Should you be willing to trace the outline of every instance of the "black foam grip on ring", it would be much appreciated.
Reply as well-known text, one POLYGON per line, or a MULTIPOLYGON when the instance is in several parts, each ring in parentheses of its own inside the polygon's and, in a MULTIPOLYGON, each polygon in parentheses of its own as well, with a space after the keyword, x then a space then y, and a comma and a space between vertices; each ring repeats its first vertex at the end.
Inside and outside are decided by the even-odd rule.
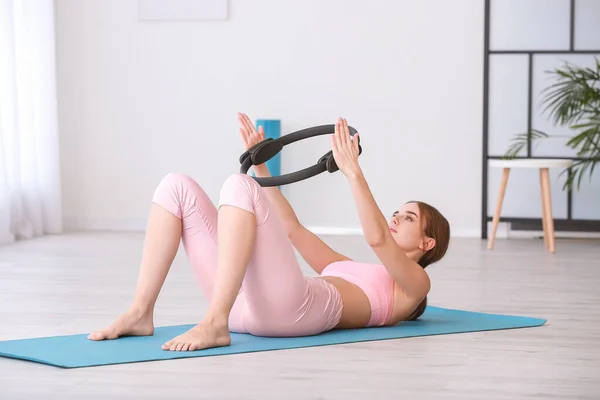
POLYGON ((280 141, 272 140, 270 141, 265 141, 262 146, 259 146, 251 155, 252 165, 259 165, 264 163, 272 158, 282 150, 283 145, 280 141))
MULTIPOLYGON (((268 138, 255 145, 242 154, 239 160, 241 164, 240 172, 246 174, 251 165, 259 165, 269 160, 277 154, 286 145, 301 140, 320 135, 331 134, 335 133, 335 124, 329 124, 312 127, 300 130, 280 137, 276 139, 268 138)), ((252 177, 263 187, 279 186, 296 182, 315 176, 326 171, 331 173, 335 172, 339 169, 333 157, 332 151, 329 151, 318 160, 316 164, 307 168, 280 176, 262 177, 252 177)), ((357 132, 355 128, 348 126, 349 130, 350 136, 354 136, 357 132)), ((359 156, 362 152, 362 148, 360 145, 360 138, 358 138, 359 142, 359 156)))
POLYGON ((265 143, 269 142, 273 140, 272 138, 267 138, 251 147, 251 148, 245 151, 239 158, 239 162, 243 164, 244 160, 257 150, 259 148, 265 145, 265 143))

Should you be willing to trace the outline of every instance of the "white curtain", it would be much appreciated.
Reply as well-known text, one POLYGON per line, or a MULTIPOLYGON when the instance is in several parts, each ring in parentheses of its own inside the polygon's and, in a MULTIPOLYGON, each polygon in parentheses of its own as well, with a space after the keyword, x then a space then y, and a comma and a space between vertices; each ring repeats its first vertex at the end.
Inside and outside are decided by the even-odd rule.
POLYGON ((62 229, 60 173, 57 112, 54 19, 53 0, 0 0, 0 244, 35 237, 49 233, 60 233, 62 229))

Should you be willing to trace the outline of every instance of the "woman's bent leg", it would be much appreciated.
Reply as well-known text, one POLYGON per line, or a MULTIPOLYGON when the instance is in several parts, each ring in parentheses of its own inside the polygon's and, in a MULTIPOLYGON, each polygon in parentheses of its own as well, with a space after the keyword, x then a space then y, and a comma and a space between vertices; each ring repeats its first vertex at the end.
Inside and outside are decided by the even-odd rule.
POLYGON ((246 306, 242 316, 242 324, 249 333, 264 336, 302 336, 316 334, 335 328, 341 316, 342 307, 341 296, 334 286, 323 280, 304 277, 292 245, 289 240, 283 224, 271 206, 266 194, 257 182, 247 175, 235 174, 226 181, 221 192, 220 203, 220 212, 229 209, 239 209, 255 215, 256 230, 253 251, 249 260, 242 286, 245 297, 246 306))
POLYGON ((206 318, 198 326, 166 343, 162 349, 187 351, 230 344, 226 321, 236 320, 244 329, 253 334, 271 336, 296 336, 314 334, 334 328, 341 314, 341 298, 335 288, 324 281, 304 277, 283 226, 275 214, 270 212, 270 205, 261 187, 250 176, 235 174, 226 181, 221 192, 219 219, 218 271, 213 295, 206 318), (238 314, 240 322, 228 315, 240 287, 244 288, 245 306, 238 314))
MULTIPOLYGON (((162 181, 154 195, 153 202, 160 205, 182 221, 181 234, 183 246, 197 281, 208 301, 212 300, 216 277, 218 260, 218 211, 206 193, 195 180, 185 174, 169 174, 162 181)), ((230 327, 237 332, 245 332, 238 322, 243 305, 240 301, 235 306, 231 314, 230 327)))
POLYGON ((121 315, 109 326, 101 330, 91 333, 88 338, 94 340, 116 339, 121 336, 142 335, 152 335, 154 331, 153 318, 153 310, 160 291, 177 251, 181 236, 181 220, 175 217, 171 213, 157 205, 153 205, 150 212, 137 286, 132 304, 128 311, 121 315))
POLYGON ((236 302, 245 274, 247 265, 253 250, 256 230, 254 214, 232 207, 224 207, 219 210, 218 217, 218 263, 217 274, 213 294, 210 300, 209 308, 203 320, 195 327, 183 334, 167 342, 161 347, 165 350, 178 351, 191 351, 215 347, 226 346, 230 344, 230 324, 239 325, 232 330, 240 332, 244 326, 240 327, 242 320, 244 301, 236 302), (238 312, 232 312, 235 303, 238 308, 238 312))
POLYGON ((153 331, 153 310, 161 288, 169 271, 179 246, 180 240, 182 240, 195 275, 206 297, 210 298, 214 284, 217 261, 216 231, 217 223, 217 210, 201 187, 191 178, 182 174, 168 174, 160 183, 155 191, 147 229, 138 282, 132 306, 112 324, 103 330, 92 333, 89 338, 94 340, 113 339, 125 335, 151 335, 153 331))
POLYGON ((154 194, 152 202, 159 205, 181 221, 181 235, 182 243, 197 281, 206 297, 210 299, 214 284, 217 261, 217 209, 208 196, 198 183, 187 175, 170 173, 161 181, 154 194))

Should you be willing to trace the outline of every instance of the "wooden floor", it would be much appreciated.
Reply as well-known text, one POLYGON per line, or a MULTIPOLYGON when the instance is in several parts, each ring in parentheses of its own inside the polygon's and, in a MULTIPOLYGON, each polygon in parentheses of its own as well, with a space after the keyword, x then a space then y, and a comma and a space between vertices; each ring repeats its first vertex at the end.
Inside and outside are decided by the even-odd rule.
MULTIPOLYGON (((131 399, 284 399, 562 399, 599 399, 600 392, 600 242, 596 240, 557 240, 557 254, 546 253, 540 240, 497 240, 495 251, 488 251, 481 240, 455 239, 445 260, 429 269, 433 284, 430 304, 444 307, 547 318, 547 325, 537 328, 425 337, 238 355, 140 363, 68 370, 27 362, 0 358, 0 400, 37 398, 84 399, 124 398, 131 399)), ((81 233, 35 239, 0 249, 0 340, 42 336, 85 333, 107 324, 129 304, 136 279, 143 238, 141 234, 81 233)), ((181 254, 176 260, 158 303, 155 321, 157 325, 193 323, 200 319, 206 306, 187 265, 185 255, 181 254)), ((367 246, 357 237, 325 237, 337 251, 364 261, 373 261, 367 246)))

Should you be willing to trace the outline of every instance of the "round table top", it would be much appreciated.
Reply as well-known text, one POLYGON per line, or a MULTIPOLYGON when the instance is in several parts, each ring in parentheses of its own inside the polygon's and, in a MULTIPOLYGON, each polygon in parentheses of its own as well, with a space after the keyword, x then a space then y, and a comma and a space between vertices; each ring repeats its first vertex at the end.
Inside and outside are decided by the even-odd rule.
POLYGON ((492 159, 487 161, 490 167, 503 168, 567 168, 573 165, 573 161, 569 159, 492 159))

